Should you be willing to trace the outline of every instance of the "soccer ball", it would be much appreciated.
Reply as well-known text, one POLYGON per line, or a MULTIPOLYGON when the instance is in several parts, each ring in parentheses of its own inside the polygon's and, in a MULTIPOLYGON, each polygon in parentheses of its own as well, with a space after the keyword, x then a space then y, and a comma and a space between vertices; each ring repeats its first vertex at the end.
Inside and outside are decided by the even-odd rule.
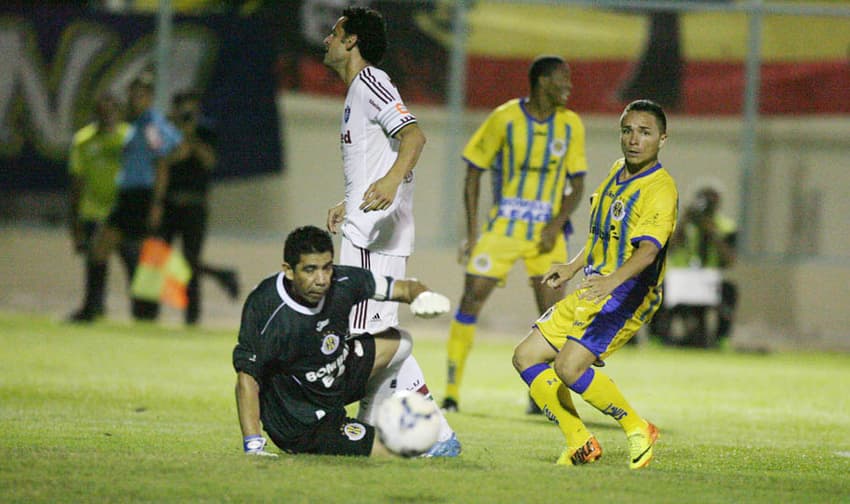
POLYGON ((384 401, 379 407, 375 426, 379 440, 392 452, 404 457, 414 457, 424 453, 434 446, 438 439, 440 428, 440 414, 434 402, 419 393, 404 390, 397 392, 384 401))

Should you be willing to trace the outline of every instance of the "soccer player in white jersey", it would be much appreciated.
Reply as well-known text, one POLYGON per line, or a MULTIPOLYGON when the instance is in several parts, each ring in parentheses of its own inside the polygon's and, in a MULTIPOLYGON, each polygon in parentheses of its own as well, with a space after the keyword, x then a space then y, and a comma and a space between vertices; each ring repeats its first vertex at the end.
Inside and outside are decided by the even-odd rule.
MULTIPOLYGON (((376 66, 381 60, 387 48, 386 24, 380 12, 368 8, 352 7, 345 9, 324 41, 325 49, 324 64, 338 74, 348 87, 341 123, 340 138, 345 180, 345 199, 329 209, 327 220, 328 230, 335 234, 341 229, 340 264, 362 267, 383 275, 401 278, 405 276, 407 259, 413 251, 414 235, 413 204, 414 178, 413 170, 426 141, 414 115, 409 112, 387 74, 376 66)), ((372 380, 370 393, 361 401, 359 418, 368 423, 382 400, 392 394, 394 388, 413 390, 431 398, 420 366, 412 355, 397 366, 372 380)), ((410 339, 409 334, 398 328, 398 304, 368 300, 357 305, 351 312, 350 329, 352 335, 368 333, 377 337, 410 339)), ((443 417, 440 441, 430 453, 434 456, 458 456, 462 450, 455 434, 443 417)))

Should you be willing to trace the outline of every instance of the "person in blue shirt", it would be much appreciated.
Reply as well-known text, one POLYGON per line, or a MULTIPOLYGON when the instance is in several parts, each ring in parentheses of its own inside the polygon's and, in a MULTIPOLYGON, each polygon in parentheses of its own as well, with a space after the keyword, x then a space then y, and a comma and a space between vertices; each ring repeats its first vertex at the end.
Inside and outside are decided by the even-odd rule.
MULTIPOLYGON (((182 134, 161 112, 153 108, 154 96, 154 74, 144 70, 128 86, 128 107, 130 126, 126 136, 121 157, 121 167, 116 180, 118 191, 116 201, 104 225, 98 231, 89 252, 84 305, 70 316, 71 322, 90 322, 103 314, 107 260, 112 251, 127 241, 141 242, 145 237, 156 232, 162 222, 165 196, 168 182, 168 158, 184 149, 182 134)), ((152 319, 157 316, 158 304, 137 300, 132 302, 132 312, 135 319, 152 319)))

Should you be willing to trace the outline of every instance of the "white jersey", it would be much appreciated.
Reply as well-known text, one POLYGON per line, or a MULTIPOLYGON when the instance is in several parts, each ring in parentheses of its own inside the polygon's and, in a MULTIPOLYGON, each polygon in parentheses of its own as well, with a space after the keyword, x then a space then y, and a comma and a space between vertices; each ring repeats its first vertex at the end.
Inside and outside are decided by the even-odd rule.
POLYGON ((414 234, 413 199, 414 183, 412 171, 399 187, 392 205, 386 210, 365 213, 359 209, 364 193, 369 186, 387 173, 397 157, 399 141, 392 137, 406 125, 416 122, 416 118, 407 110, 397 90, 386 73, 375 67, 367 66, 354 78, 348 90, 341 125, 340 142, 343 161, 345 184, 346 218, 342 226, 342 233, 357 246, 381 254, 401 256, 410 256, 413 250, 414 234))

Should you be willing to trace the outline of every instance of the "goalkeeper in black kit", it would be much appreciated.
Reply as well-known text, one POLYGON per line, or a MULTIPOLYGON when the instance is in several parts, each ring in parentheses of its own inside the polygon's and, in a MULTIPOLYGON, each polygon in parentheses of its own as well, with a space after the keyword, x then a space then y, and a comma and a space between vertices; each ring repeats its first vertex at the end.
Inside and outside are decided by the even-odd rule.
POLYGON ((412 339, 408 333, 398 329, 377 339, 367 333, 349 339, 349 313, 354 305, 366 299, 387 300, 408 303, 415 316, 428 318, 447 313, 450 307, 448 297, 431 291, 419 281, 381 276, 362 268, 333 265, 334 252, 332 239, 327 232, 312 226, 303 226, 290 233, 285 242, 282 271, 265 279, 248 295, 243 310, 238 342, 233 352, 233 364, 237 374, 236 399, 245 452, 249 454, 277 456, 266 450, 265 430, 272 442, 285 452, 365 456, 390 454, 377 437, 373 425, 346 416, 345 405, 375 394, 369 387, 370 377, 383 381, 400 366, 412 350, 412 339))

